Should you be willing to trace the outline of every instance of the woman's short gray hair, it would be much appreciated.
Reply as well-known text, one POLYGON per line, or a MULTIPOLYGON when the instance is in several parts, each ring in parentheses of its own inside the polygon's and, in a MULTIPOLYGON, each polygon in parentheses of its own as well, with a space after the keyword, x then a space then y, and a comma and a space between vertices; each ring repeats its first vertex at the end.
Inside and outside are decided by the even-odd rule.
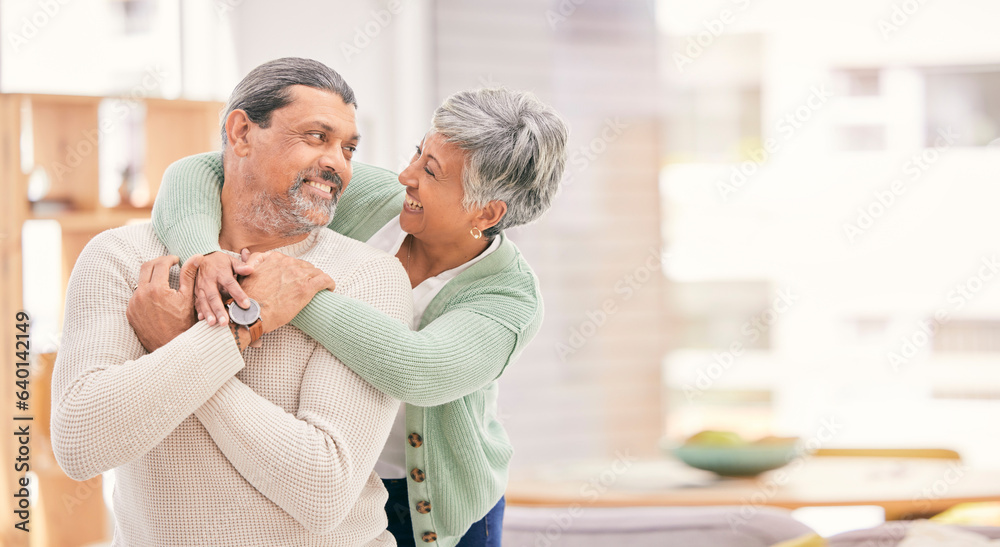
POLYGON ((548 209, 558 189, 566 162, 567 127, 553 109, 539 101, 533 94, 501 88, 488 88, 459 92, 447 98, 434 114, 431 129, 457 145, 467 153, 463 181, 465 195, 463 206, 468 210, 483 207, 491 201, 500 200, 507 204, 507 212, 498 224, 484 231, 484 235, 491 238, 505 229, 534 221, 548 209))
POLYGON ((295 85, 302 85, 330 92, 342 98, 344 102, 357 108, 354 92, 339 73, 322 63, 314 60, 294 57, 285 57, 264 63, 251 70, 235 88, 231 94, 228 102, 221 115, 221 134, 223 151, 227 145, 227 136, 225 122, 231 112, 238 109, 245 111, 252 122, 263 128, 269 127, 272 112, 288 105, 292 100, 288 88, 295 85))

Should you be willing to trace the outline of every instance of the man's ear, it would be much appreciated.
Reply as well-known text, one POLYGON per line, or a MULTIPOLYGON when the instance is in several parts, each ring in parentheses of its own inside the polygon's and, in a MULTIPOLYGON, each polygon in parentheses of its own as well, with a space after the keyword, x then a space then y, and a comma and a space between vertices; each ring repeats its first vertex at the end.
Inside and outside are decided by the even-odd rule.
POLYGON ((240 157, 245 157, 249 152, 249 141, 248 137, 251 129, 254 125, 244 110, 238 109, 231 111, 226 120, 227 147, 240 157))
POLYGON ((503 201, 495 200, 488 203, 481 211, 476 220, 476 225, 482 232, 492 227, 501 221, 505 215, 507 210, 507 204, 503 201))

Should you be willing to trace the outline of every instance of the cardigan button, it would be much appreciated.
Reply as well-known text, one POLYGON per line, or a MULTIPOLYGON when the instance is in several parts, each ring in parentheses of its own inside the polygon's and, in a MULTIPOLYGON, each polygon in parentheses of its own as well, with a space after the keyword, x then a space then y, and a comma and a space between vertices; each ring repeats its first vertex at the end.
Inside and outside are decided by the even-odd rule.
POLYGON ((426 543, 430 543, 435 542, 437 538, 436 533, 432 532, 425 532, 422 536, 422 540, 426 543))
POLYGON ((423 514, 428 514, 431 510, 431 506, 430 502, 426 501, 421 501, 416 504, 416 509, 418 513, 423 514))
POLYGON ((416 448, 422 446, 422 437, 418 433, 414 432, 409 435, 408 438, 409 443, 411 446, 416 448))
POLYGON ((415 467, 410 473, 412 480, 418 483, 424 482, 425 478, 425 473, 421 470, 415 467))

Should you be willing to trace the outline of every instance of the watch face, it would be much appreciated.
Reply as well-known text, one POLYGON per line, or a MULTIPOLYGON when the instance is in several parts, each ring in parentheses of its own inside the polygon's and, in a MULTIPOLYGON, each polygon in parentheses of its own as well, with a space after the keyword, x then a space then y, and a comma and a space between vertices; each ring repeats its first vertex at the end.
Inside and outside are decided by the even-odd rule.
POLYGON ((250 306, 245 310, 241 308, 234 302, 230 303, 229 308, 229 314, 232 321, 241 325, 250 325, 259 319, 260 315, 260 311, 259 304, 254 300, 250 298, 250 306))

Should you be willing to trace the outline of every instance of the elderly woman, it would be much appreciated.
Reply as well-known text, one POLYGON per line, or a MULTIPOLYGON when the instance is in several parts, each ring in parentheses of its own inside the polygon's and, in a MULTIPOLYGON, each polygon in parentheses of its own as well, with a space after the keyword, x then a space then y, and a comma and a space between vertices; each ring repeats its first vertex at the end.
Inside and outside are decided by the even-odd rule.
MULTIPOLYGON (((323 290, 291 321, 376 388, 408 404, 402 407, 376 468, 391 495, 385 509, 398 544, 500 545, 505 486, 512 449, 497 416, 497 379, 538 331, 542 318, 542 302, 535 275, 503 230, 536 220, 550 205, 564 170, 567 130, 561 118, 530 94, 499 89, 460 92, 450 97, 435 111, 430 131, 422 138, 408 167, 397 178, 388 171, 358 163, 329 228, 395 255, 406 269, 414 291, 413 331, 362 303, 323 290)), ((177 161, 167 172, 152 216, 155 228, 170 250, 183 258, 216 250, 222 165, 216 153, 177 161)), ((224 284, 237 302, 246 297, 233 280, 234 265, 222 253, 208 254, 199 272, 198 312, 210 322, 226 318, 217 287, 224 284)), ((249 293, 253 273, 241 281, 249 293)))

